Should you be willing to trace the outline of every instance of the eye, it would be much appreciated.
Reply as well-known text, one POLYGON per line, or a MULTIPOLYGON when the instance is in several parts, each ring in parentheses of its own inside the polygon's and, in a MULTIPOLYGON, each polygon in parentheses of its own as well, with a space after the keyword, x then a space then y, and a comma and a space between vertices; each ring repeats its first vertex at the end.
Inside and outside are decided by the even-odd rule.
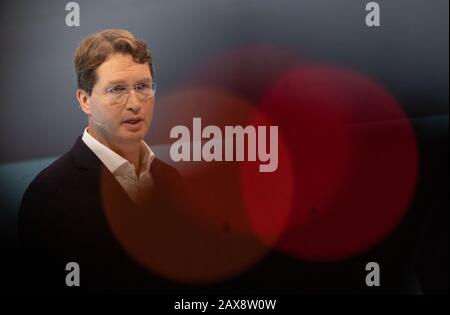
POLYGON ((137 85, 136 86, 136 90, 139 91, 143 91, 149 89, 150 89, 150 84, 148 83, 142 83, 137 85))
POLYGON ((108 88, 108 93, 115 94, 121 94, 125 92, 126 91, 126 87, 124 86, 115 86, 113 87, 109 89, 108 88))

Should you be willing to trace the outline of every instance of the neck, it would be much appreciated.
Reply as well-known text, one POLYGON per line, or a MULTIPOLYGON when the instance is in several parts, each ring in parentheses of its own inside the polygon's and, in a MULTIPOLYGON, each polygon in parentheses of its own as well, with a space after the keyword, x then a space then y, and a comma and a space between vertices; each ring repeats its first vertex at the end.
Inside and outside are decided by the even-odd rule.
POLYGON ((141 145, 140 141, 136 141, 129 143, 125 144, 121 143, 117 143, 103 136, 101 132, 96 131, 92 126, 88 126, 88 133, 97 140, 101 143, 121 156, 135 166, 136 174, 139 174, 141 165, 140 161, 141 161, 140 155, 141 153, 141 145))

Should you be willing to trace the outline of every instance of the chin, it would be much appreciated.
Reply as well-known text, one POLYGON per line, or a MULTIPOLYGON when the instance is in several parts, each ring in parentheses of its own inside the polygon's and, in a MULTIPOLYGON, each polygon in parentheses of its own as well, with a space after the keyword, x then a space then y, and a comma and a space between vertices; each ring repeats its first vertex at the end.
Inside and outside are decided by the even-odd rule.
POLYGON ((137 132, 131 133, 133 132, 121 133, 123 134, 119 137, 125 142, 130 141, 139 141, 143 139, 145 135, 144 132, 139 131, 141 132, 137 132))
POLYGON ((138 132, 140 133, 131 134, 126 137, 126 138, 131 139, 138 140, 142 140, 144 138, 145 134, 142 132, 138 132))

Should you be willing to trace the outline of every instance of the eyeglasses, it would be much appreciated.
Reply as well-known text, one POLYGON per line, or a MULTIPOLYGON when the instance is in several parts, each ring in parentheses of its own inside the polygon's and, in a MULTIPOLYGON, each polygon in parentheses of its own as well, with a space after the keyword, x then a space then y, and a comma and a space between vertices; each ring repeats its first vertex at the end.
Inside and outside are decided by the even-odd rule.
POLYGON ((122 104, 127 101, 130 94, 131 89, 135 90, 137 97, 141 100, 145 100, 150 98, 154 96, 156 91, 157 83, 141 83, 132 87, 125 85, 117 85, 113 87, 107 89, 106 94, 111 104, 122 104))

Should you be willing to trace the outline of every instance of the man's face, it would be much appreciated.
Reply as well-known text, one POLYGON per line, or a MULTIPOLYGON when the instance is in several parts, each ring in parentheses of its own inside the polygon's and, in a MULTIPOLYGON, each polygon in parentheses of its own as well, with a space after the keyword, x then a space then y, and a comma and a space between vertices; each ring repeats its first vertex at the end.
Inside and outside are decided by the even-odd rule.
POLYGON ((97 81, 93 88, 92 93, 88 100, 90 109, 91 121, 89 125, 90 130, 93 129, 94 133, 111 144, 124 145, 142 140, 149 129, 152 121, 154 102, 154 96, 146 97, 143 98, 136 90, 129 89, 128 97, 123 97, 118 101, 115 91, 120 91, 128 87, 143 86, 147 86, 152 83, 152 78, 148 64, 142 64, 136 63, 130 55, 118 54, 112 54, 96 69, 97 81), (138 123, 129 121, 134 118, 141 119, 138 123))

